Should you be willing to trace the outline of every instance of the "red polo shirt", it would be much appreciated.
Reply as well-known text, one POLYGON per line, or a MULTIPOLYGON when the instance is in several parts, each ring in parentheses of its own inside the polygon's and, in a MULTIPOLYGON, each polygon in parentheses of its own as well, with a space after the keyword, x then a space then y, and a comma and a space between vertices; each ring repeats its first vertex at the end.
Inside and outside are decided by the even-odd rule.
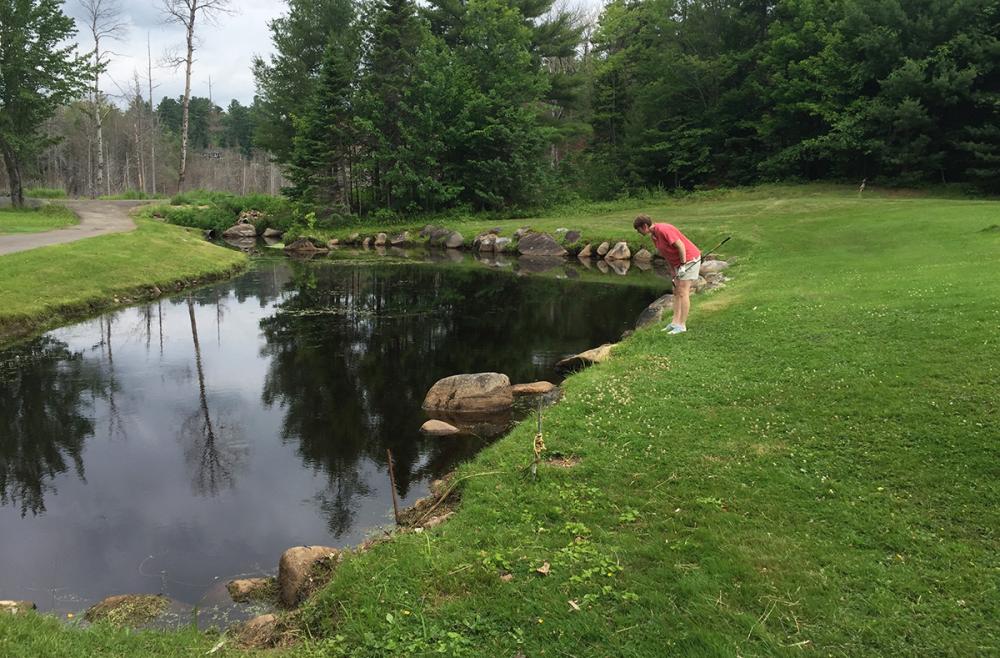
POLYGON ((671 224, 667 223, 658 223, 651 226, 650 235, 656 248, 675 270, 682 265, 679 249, 673 244, 679 239, 685 247, 685 262, 696 260, 701 256, 701 252, 681 231, 671 224))

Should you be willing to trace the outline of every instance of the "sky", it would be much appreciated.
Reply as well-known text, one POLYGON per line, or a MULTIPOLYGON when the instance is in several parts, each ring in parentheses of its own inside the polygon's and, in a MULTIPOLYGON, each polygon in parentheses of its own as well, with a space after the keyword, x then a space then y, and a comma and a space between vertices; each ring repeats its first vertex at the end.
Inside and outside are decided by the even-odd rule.
MULTIPOLYGON (((220 17, 211 24, 200 17, 195 29, 198 40, 192 74, 192 95, 209 98, 211 81, 211 99, 224 109, 233 98, 245 105, 252 103, 256 88, 250 66, 255 55, 267 59, 274 51, 267 23, 288 12, 286 0, 231 0, 232 15, 220 17)), ((161 0, 118 0, 125 29, 120 40, 102 44, 102 48, 112 51, 109 65, 101 80, 102 91, 117 98, 118 104, 124 105, 121 89, 131 86, 134 73, 138 71, 142 87, 147 90, 147 34, 150 44, 153 64, 154 104, 165 96, 179 98, 184 92, 184 66, 174 69, 161 63, 169 50, 184 54, 185 29, 180 25, 165 23, 161 0)), ((82 52, 92 51, 93 43, 80 0, 64 0, 64 12, 76 20, 78 31, 76 38, 82 52)), ((577 5, 591 10, 602 5, 601 0, 557 0, 556 5, 577 5)))
MULTIPOLYGON (((288 11, 284 0, 232 0, 233 15, 220 17, 214 24, 204 23, 196 24, 198 39, 192 76, 192 95, 209 97, 209 78, 215 104, 226 107, 233 98, 245 105, 252 103, 255 87, 251 66, 253 56, 258 55, 267 58, 274 51, 267 23, 288 11)), ((184 66, 175 69, 161 64, 167 50, 174 49, 183 55, 185 34, 182 26, 165 23, 161 12, 162 0, 118 0, 126 29, 122 39, 108 43, 107 48, 113 52, 109 66, 101 81, 102 91, 112 95, 120 95, 119 86, 126 87, 131 84, 134 72, 138 70, 143 90, 147 89, 147 34, 151 46, 153 65, 154 102, 158 102, 163 96, 178 97, 184 93, 184 66)), ((92 37, 83 19, 85 15, 79 0, 66 0, 62 11, 77 21, 78 32, 76 38, 83 53, 93 49, 92 37)))

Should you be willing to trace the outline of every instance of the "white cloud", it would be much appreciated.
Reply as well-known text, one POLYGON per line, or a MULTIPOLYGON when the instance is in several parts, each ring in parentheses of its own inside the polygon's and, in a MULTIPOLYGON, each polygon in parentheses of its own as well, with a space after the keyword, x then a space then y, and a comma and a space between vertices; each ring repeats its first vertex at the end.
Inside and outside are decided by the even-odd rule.
MULTIPOLYGON (((225 107, 232 98, 244 104, 251 103, 256 90, 250 65, 255 54, 266 58, 274 51, 267 23, 287 11, 286 2, 279 0, 232 0, 233 14, 208 22, 199 17, 200 23, 195 26, 198 39, 192 76, 192 95, 209 97, 209 82, 211 78, 212 97, 216 104, 225 107)), ((164 22, 160 0, 121 0, 122 17, 126 30, 120 41, 108 43, 107 49, 114 53, 101 82, 102 89, 111 94, 118 93, 118 85, 125 87, 132 79, 134 72, 138 70, 144 90, 147 76, 147 35, 153 59, 154 102, 158 102, 163 96, 178 97, 184 92, 184 68, 163 67, 160 63, 169 49, 183 53, 185 36, 182 26, 164 22)), ((66 0, 63 12, 77 20, 77 41, 82 52, 92 50, 93 44, 79 0, 66 0)))

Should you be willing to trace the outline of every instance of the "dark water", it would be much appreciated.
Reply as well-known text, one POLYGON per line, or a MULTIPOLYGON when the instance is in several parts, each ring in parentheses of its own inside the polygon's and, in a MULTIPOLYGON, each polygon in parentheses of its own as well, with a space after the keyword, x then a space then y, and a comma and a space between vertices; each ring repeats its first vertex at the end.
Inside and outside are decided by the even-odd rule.
POLYGON ((273 573, 282 550, 297 544, 353 545, 392 520, 385 448, 395 455, 398 493, 405 504, 426 493, 429 482, 479 451, 485 439, 428 439, 417 431, 426 417, 420 406, 427 389, 439 378, 462 372, 501 371, 517 383, 558 377, 551 367, 559 358, 616 338, 660 291, 653 288, 512 275, 465 267, 345 265, 266 261, 241 278, 149 305, 131 308, 59 330, 0 353, 0 599, 30 599, 46 610, 77 611, 109 594, 159 592, 186 603, 206 603, 206 593, 234 575, 273 573))

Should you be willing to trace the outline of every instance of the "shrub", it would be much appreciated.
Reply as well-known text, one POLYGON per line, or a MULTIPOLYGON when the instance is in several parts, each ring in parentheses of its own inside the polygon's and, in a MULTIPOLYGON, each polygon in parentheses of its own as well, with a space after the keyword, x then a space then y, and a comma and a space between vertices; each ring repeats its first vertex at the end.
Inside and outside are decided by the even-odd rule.
POLYGON ((64 189, 48 188, 37 187, 35 188, 24 188, 24 196, 32 198, 47 199, 53 199, 66 198, 67 194, 64 189))

